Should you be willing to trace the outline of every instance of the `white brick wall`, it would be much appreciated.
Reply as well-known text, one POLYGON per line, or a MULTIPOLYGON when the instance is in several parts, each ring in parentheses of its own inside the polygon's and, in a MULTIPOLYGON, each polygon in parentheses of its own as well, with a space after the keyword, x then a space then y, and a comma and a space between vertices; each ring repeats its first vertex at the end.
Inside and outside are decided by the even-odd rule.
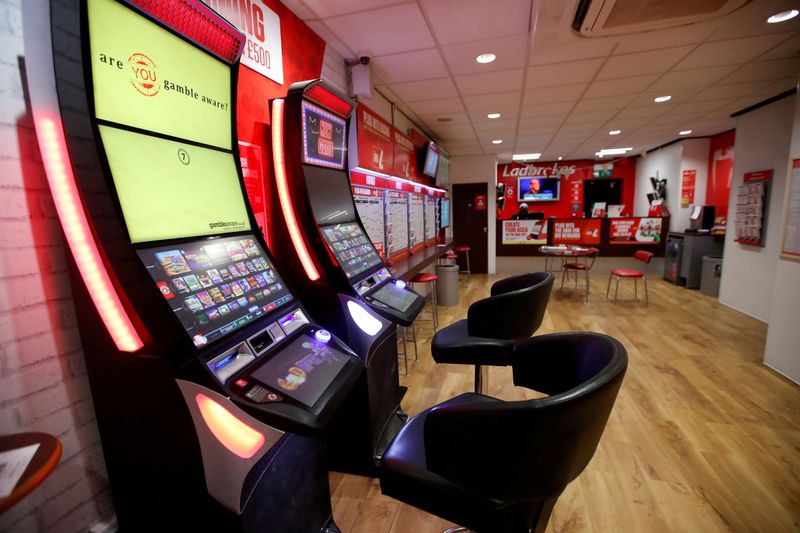
POLYGON ((0 0, 0 435, 33 430, 55 434, 63 444, 63 458, 54 473, 33 493, 0 517, 0 532, 84 532, 96 522, 111 515, 113 511, 104 465, 67 276, 64 245, 42 167, 24 98, 18 58, 23 55, 20 2, 32 0, 0 0))
POLYGON ((330 46, 326 45, 322 68, 321 79, 329 83, 345 94, 349 94, 349 77, 345 61, 341 55, 330 46))

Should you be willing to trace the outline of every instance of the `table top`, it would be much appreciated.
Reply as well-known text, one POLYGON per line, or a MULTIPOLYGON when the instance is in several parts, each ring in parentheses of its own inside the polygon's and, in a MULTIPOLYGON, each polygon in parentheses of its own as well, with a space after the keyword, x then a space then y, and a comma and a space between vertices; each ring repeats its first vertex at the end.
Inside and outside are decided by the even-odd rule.
POLYGON ((409 279, 435 262, 454 247, 455 243, 453 239, 449 239, 443 243, 439 243, 419 250, 413 254, 394 260, 390 270, 394 276, 405 280, 409 279))
POLYGON ((574 245, 570 245, 566 246, 540 246, 539 251, 543 254, 557 256, 583 256, 590 255, 595 252, 597 248, 574 245))
POLYGON ((8 451, 30 445, 39 444, 38 448, 19 481, 9 496, 5 498, 0 498, 0 513, 6 511, 40 485, 55 468, 61 456, 62 446, 59 440, 54 436, 44 433, 21 433, 9 435, 0 436, 0 452, 8 451))

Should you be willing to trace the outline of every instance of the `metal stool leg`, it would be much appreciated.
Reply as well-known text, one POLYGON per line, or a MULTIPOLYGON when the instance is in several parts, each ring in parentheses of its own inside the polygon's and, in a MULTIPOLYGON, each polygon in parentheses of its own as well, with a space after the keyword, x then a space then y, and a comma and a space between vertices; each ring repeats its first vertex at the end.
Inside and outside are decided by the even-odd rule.
POLYGON ((647 284, 647 280, 646 276, 643 276, 645 292, 645 297, 646 305, 649 305, 649 297, 647 284))
POLYGON ((406 328, 402 326, 397 326, 399 333, 400 331, 403 346, 403 350, 402 354, 404 358, 404 376, 409 376, 408 367, 408 356, 407 358, 408 349, 406 341, 406 328))
POLYGON ((609 277, 607 288, 607 298, 609 297, 610 287, 613 275, 614 274, 610 274, 609 277))
POLYGON ((431 298, 432 300, 433 318, 434 328, 434 332, 438 331, 438 314, 437 291, 437 283, 435 280, 432 284, 432 294, 431 298))
POLYGON ((615 302, 619 301, 618 300, 618 291, 620 279, 620 277, 617 277, 616 283, 615 294, 615 302))
MULTIPOLYGON (((585 297, 585 303, 588 304, 589 302, 589 296, 590 288, 589 284, 590 282, 589 275, 589 271, 587 268, 585 271, 585 282, 586 286, 585 297)), ((577 271, 576 273, 576 283, 577 281, 577 271)))
POLYGON ((638 279, 636 278, 634 278, 635 287, 634 288, 634 292, 635 300, 638 301, 638 279))
POLYGON ((475 369, 474 380, 475 378, 474 389, 475 393, 480 394, 484 393, 485 384, 488 383, 488 369, 480 365, 475 365, 475 369))
POLYGON ((417 339, 415 327, 415 325, 412 321, 411 328, 411 329, 413 336, 413 344, 415 352, 415 361, 419 360, 418 354, 417 343, 417 339))
POLYGON ((469 256, 469 251, 468 249, 465 253, 466 257, 467 270, 468 276, 468 281, 471 281, 471 272, 469 256))

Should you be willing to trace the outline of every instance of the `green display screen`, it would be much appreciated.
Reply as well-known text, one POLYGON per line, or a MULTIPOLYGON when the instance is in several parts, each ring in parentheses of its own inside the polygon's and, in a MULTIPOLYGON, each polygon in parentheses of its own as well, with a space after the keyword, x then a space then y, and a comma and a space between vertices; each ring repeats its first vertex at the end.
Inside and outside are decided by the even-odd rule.
POLYGON ((251 230, 246 206, 232 154, 185 143, 176 142, 101 125, 99 129, 131 241, 135 243, 251 230))
POLYGON ((96 118, 231 150, 232 123, 230 67, 128 8, 113 0, 88 0, 88 12, 91 60, 96 118))

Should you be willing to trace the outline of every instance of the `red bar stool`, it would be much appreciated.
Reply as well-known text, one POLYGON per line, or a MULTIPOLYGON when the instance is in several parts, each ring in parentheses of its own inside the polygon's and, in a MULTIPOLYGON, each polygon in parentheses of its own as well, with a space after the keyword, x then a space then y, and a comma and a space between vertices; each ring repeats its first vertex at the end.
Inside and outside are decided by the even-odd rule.
POLYGON ((439 265, 453 265, 457 264, 458 254, 452 252, 448 252, 442 256, 439 260, 439 265))
POLYGON ((649 305, 649 299, 647 285, 646 270, 654 254, 650 252, 642 250, 637 250, 634 255, 634 259, 644 262, 645 266, 643 270, 629 269, 621 268, 612 270, 609 277, 607 292, 607 298, 610 291, 610 287, 612 278, 616 278, 615 296, 615 302, 617 302, 617 298, 620 278, 633 278, 635 282, 634 291, 635 300, 638 300, 638 279, 644 279, 645 295, 645 304, 649 305))
POLYGON ((433 322, 434 332, 438 330, 438 316, 436 294, 436 286, 438 279, 438 275, 425 272, 419 272, 408 281, 413 284, 422 284, 420 283, 430 284, 430 288, 429 293, 431 301, 431 310, 427 311, 423 308, 416 320, 429 320, 433 322), (423 318, 423 314, 428 314, 431 316, 423 318))
POLYGON ((470 246, 466 246, 462 245, 463 246, 457 246, 453 248, 456 253, 464 253, 465 257, 466 265, 466 269, 458 272, 460 273, 468 273, 468 280, 471 280, 471 274, 469 256, 470 246))

